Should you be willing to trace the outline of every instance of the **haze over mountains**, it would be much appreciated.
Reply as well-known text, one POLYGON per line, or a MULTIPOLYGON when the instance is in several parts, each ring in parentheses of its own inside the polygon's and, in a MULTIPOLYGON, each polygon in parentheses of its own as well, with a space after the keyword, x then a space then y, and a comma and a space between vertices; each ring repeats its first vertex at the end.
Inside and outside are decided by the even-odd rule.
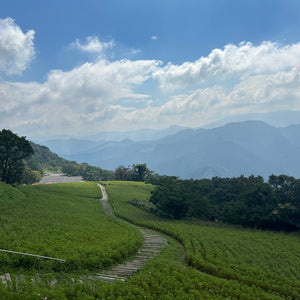
MULTIPOLYGON (((104 169, 113 170, 120 165, 127 166, 137 163, 146 163, 150 169, 162 175, 178 176, 182 178, 209 178, 214 176, 229 177, 256 175, 260 175, 266 178, 272 174, 285 174, 299 178, 300 174, 300 125, 294 125, 276 128, 262 121, 246 121, 226 124, 226 125, 210 129, 185 129, 178 127, 170 128, 174 133, 156 139, 143 141, 126 139, 119 141, 112 141, 104 140, 100 141, 80 140, 71 139, 67 140, 53 140, 45 143, 50 149, 67 159, 79 162, 86 162, 104 169)), ((157 136, 167 134, 160 132, 156 132, 157 136)))

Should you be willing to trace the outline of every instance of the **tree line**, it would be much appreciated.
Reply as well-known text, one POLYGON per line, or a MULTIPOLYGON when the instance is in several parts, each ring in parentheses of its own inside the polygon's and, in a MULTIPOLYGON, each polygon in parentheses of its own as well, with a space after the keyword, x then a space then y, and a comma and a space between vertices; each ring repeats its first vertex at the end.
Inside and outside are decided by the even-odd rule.
POLYGON ((261 176, 254 176, 246 177, 242 176, 235 178, 225 178, 215 177, 211 179, 189 180, 181 180, 176 177, 161 176, 154 183, 157 187, 152 193, 150 200, 155 206, 155 212, 163 216, 176 219, 195 218, 207 221, 221 222, 260 229, 281 230, 293 231, 300 229, 300 180, 286 175, 271 175, 266 183, 261 176))
POLYGON ((146 164, 134 164, 128 167, 122 166, 117 167, 114 171, 105 170, 99 167, 92 166, 86 163, 79 164, 74 161, 71 161, 66 164, 62 166, 62 172, 69 176, 82 176, 84 180, 91 181, 119 180, 126 181, 138 181, 143 182, 149 179, 153 172, 148 169, 146 164))

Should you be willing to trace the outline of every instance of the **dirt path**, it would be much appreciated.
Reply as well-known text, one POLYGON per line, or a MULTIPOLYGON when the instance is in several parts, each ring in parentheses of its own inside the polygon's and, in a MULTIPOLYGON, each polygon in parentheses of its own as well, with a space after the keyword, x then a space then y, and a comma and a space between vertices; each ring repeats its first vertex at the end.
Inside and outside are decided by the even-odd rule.
POLYGON ((108 204, 108 197, 105 187, 98 183, 97 185, 100 187, 102 194, 102 198, 100 200, 104 208, 104 210, 106 214, 106 215, 111 216, 112 216, 112 212, 111 212, 109 207, 108 204))
MULTIPOLYGON (((167 245, 167 240, 158 234, 142 228, 136 226, 137 229, 142 233, 144 242, 142 246, 132 260, 126 262, 118 265, 109 270, 105 270, 92 278, 98 278, 110 283, 112 283, 117 280, 125 281, 127 277, 129 277, 138 272, 141 267, 150 259, 154 257, 159 254, 163 247, 167 245)), ((108 197, 104 186, 97 184, 101 188, 102 196, 104 196, 100 200, 103 205, 105 213, 109 216, 113 216, 107 203, 108 197)))

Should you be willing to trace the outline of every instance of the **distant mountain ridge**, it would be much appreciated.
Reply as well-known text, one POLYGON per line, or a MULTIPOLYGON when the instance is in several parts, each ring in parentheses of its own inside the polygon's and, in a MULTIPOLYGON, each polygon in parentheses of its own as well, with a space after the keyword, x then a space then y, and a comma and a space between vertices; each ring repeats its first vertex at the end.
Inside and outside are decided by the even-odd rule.
POLYGON ((271 174, 285 174, 296 177, 300 177, 300 125, 293 125, 282 128, 276 128, 261 121, 247 121, 231 123, 212 129, 185 129, 162 138, 150 141, 134 141, 127 139, 120 141, 102 141, 58 140, 51 143, 57 143, 56 148, 67 149, 65 153, 53 150, 61 156, 69 160, 74 160, 80 163, 85 162, 112 171, 120 165, 127 166, 137 163, 146 163, 150 169, 162 175, 178 176, 182 178, 209 178, 214 176, 229 177, 256 175, 267 177, 271 174))
POLYGON ((202 128, 214 128, 223 126, 229 123, 237 122, 252 121, 260 120, 274 127, 287 127, 291 125, 295 125, 300 124, 300 111, 286 110, 282 111, 278 111, 263 113, 252 113, 244 114, 229 116, 225 118, 212 123, 207 124, 202 128))

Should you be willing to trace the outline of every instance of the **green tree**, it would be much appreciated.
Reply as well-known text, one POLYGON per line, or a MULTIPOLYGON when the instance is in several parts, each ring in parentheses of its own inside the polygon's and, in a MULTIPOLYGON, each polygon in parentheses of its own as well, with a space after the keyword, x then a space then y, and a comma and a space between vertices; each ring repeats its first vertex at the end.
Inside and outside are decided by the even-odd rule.
POLYGON ((115 174, 114 172, 115 180, 122 180, 127 181, 131 179, 132 175, 131 169, 129 167, 127 168, 121 165, 119 167, 115 169, 115 174))
POLYGON ((22 175, 21 182, 22 183, 28 184, 37 183, 42 179, 42 176, 40 172, 35 170, 31 170, 31 169, 25 166, 25 168, 22 175))
POLYGON ((26 137, 20 137, 16 134, 9 130, 3 129, 0 133, 0 177, 1 181, 7 183, 11 184, 15 183, 19 183, 21 180, 25 165, 23 159, 24 159, 32 155, 34 152, 30 144, 26 139, 26 137))
POLYGON ((136 181, 144 182, 149 176, 151 172, 147 167, 148 166, 144 163, 142 164, 134 164, 132 167, 133 180, 136 181))
POLYGON ((157 212, 162 215, 170 217, 176 219, 181 219, 185 217, 188 211, 189 207, 185 197, 184 192, 182 188, 182 181, 176 177, 162 176, 160 179, 159 185, 151 192, 151 196, 150 201, 156 206, 157 212))

